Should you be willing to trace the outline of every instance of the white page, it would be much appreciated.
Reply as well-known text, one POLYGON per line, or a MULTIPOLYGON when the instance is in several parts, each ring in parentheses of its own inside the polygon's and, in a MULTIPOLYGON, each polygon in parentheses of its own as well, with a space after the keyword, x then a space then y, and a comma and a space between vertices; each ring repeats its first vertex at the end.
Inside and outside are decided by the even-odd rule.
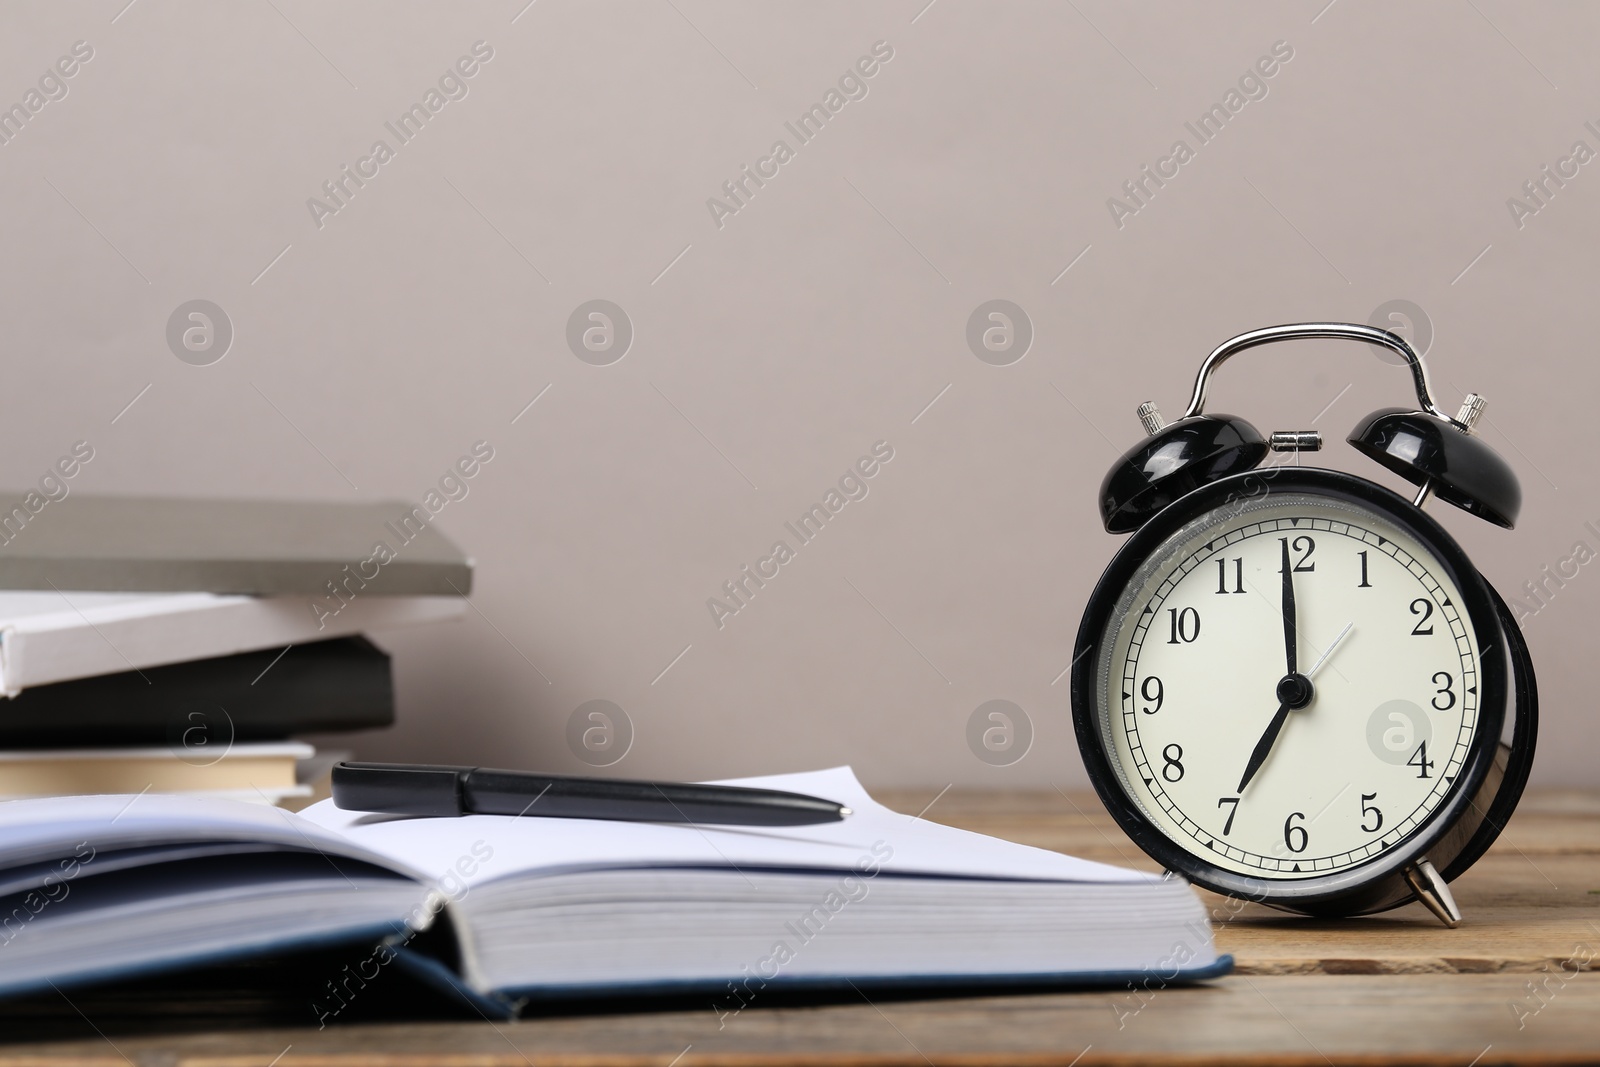
POLYGON ((848 766, 819 771, 735 780, 727 783, 793 791, 844 803, 855 812, 839 823, 779 828, 693 826, 536 817, 536 803, 524 817, 474 815, 457 818, 417 818, 373 815, 340 810, 327 800, 306 809, 300 816, 410 868, 435 873, 436 880, 469 886, 538 869, 562 870, 609 867, 694 866, 702 867, 848 869, 860 862, 876 863, 882 873, 1109 883, 1146 883, 1160 880, 1158 876, 1097 863, 956 829, 891 811, 871 799, 848 766))
POLYGON ((81 624, 81 618, 73 611, 74 607, 94 617, 102 618, 146 614, 164 604, 181 604, 187 601, 199 603, 214 599, 216 594, 205 593, 109 592, 73 591, 65 595, 53 590, 2 590, 0 594, 0 625, 18 624, 33 628, 49 628, 66 625, 81 624), (64 616, 59 620, 50 618, 56 615, 64 616))
POLYGON ((458 619, 468 611, 464 599, 453 596, 376 596, 355 598, 334 616, 315 617, 304 596, 255 596, 202 593, 140 593, 0 591, 0 693, 10 697, 32 686, 390 628, 458 619))
MULTIPOLYGON (((54 797, 0 802, 0 870, 44 860, 73 856, 79 858, 128 847, 227 841, 258 842, 367 860, 422 880, 426 877, 283 810, 255 803, 210 797, 145 794, 54 797)), ((92 858, 81 863, 84 871, 94 871, 92 858)))

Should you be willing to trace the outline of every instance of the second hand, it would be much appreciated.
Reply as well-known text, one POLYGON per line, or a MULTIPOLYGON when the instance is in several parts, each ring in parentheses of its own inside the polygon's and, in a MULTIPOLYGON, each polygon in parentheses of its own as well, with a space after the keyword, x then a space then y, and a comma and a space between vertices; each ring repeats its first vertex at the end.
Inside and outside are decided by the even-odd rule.
POLYGON ((1324 665, 1341 643, 1353 631, 1353 621, 1346 625, 1308 671, 1306 675, 1308 679, 1314 677, 1318 670, 1324 665))

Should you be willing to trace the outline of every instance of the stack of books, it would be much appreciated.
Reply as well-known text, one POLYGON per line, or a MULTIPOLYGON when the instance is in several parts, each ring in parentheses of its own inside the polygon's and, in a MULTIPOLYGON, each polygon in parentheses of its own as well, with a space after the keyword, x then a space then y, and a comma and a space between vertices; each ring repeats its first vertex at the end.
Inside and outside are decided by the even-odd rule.
POLYGON ((384 728, 393 723, 395 707, 389 657, 363 633, 456 619, 464 615, 472 578, 472 561, 432 527, 428 510, 408 505, 90 497, 74 494, 34 513, 21 505, 0 515, 0 798, 147 792, 207 795, 292 806, 310 795, 316 752, 296 735, 384 728))

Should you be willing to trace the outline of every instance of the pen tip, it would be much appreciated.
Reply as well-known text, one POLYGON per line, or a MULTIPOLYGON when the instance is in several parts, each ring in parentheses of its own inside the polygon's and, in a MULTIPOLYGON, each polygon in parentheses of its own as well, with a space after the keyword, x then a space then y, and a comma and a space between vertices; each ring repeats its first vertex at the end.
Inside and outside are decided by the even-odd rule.
POLYGON ((841 818, 849 816, 853 814, 852 808, 841 806, 839 810, 839 814, 841 818))

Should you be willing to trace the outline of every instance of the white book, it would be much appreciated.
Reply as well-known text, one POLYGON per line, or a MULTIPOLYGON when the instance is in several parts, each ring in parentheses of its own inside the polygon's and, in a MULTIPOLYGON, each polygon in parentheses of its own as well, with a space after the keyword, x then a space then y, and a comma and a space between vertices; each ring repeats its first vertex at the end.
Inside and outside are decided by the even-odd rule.
POLYGON ((735 1012, 777 989, 1049 985, 1190 981, 1226 973, 1232 960, 1216 953, 1205 909, 1187 883, 982 836, 891 811, 872 801, 848 768, 732 782, 800 792, 847 804, 854 812, 839 823, 781 828, 651 824, 526 816, 398 817, 343 811, 325 800, 299 814, 164 796, 72 798, 0 804, 0 994, 343 941, 376 945, 373 956, 470 996, 484 1011, 510 1017, 530 1000, 645 993, 705 993, 720 1012, 735 1012), (46 901, 46 878, 53 879, 60 901, 46 901), (452 937, 417 936, 429 926, 452 937))
POLYGON ((461 618, 468 608, 464 599, 454 596, 355 596, 335 614, 314 612, 308 596, 257 596, 203 593, 140 593, 0 591, 0 694, 13 697, 27 687, 367 632, 461 618))

